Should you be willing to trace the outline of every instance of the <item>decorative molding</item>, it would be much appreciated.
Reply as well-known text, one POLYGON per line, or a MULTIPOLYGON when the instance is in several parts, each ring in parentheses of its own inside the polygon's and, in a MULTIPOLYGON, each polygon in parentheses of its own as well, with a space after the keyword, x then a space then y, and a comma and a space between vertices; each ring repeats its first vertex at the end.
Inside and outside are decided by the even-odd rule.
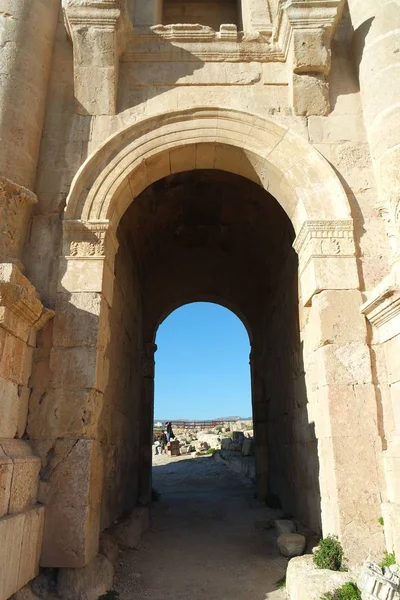
POLYGON ((384 342, 396 335, 400 334, 400 266, 397 262, 393 267, 392 272, 369 294, 369 298, 361 307, 361 311, 374 327, 378 328, 380 341, 384 342))
POLYGON ((108 221, 102 221, 86 223, 82 221, 77 221, 67 220, 63 222, 63 257, 70 260, 86 258, 87 259, 112 258, 112 263, 119 246, 116 236, 108 221))
POLYGON ((22 268, 20 259, 25 236, 27 219, 28 219, 31 206, 37 203, 37 198, 35 194, 29 190, 3 177, 0 177, 0 262, 15 262, 22 268))
POLYGON ((312 258, 339 257, 355 257, 355 249, 353 225, 353 221, 351 220, 327 221, 314 220, 305 221, 293 244, 293 248, 297 253, 299 257, 300 271, 304 270, 312 258))

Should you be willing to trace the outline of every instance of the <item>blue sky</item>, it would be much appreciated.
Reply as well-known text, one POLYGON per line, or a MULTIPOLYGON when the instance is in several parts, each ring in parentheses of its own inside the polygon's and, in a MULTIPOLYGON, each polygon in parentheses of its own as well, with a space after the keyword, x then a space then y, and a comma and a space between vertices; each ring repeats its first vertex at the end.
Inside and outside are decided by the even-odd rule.
POLYGON ((241 321, 230 311, 218 305, 204 302, 185 305, 173 312, 160 326, 157 333, 156 341, 158 348, 156 355, 155 396, 155 419, 211 419, 224 416, 236 415, 246 417, 251 416, 251 399, 249 357, 250 348, 248 335, 241 321))

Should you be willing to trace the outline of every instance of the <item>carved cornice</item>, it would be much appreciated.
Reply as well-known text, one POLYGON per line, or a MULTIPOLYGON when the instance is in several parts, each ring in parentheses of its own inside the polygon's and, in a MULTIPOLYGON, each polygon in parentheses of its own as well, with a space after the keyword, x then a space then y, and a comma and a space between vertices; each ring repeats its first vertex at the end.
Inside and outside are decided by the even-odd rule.
POLYGON ((119 244, 115 234, 108 221, 89 222, 65 220, 63 223, 63 257, 70 260, 79 259, 101 259, 109 257, 113 259, 118 249, 119 244))
POLYGON ((298 254, 301 255, 305 248, 307 243, 312 239, 324 240, 328 239, 332 240, 339 239, 353 239, 354 235, 354 228, 352 219, 328 221, 322 220, 310 220, 303 223, 302 227, 293 244, 293 247, 298 254))
POLYGON ((391 273, 370 293, 367 301, 362 305, 360 310, 379 331, 380 341, 383 342, 400 333, 400 266, 396 262, 391 273))

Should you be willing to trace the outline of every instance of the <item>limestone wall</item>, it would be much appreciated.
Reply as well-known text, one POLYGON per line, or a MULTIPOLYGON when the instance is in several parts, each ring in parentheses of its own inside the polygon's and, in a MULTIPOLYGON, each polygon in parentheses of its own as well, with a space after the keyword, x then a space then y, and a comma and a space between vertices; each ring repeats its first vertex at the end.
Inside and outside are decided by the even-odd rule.
POLYGON ((99 429, 104 465, 104 484, 101 514, 101 529, 108 527, 112 522, 134 506, 138 499, 141 404, 142 363, 142 327, 140 282, 138 276, 133 247, 129 242, 129 231, 121 225, 119 232, 119 249, 116 260, 113 303, 110 312, 110 339, 106 352, 109 363, 109 373, 108 382, 104 394, 104 406, 99 424, 99 429))
MULTIPOLYGON (((382 546, 382 532, 377 523, 382 498, 388 549, 400 551, 395 531, 399 529, 397 405, 398 275, 373 292, 389 272, 397 250, 398 144, 390 125, 397 123, 395 73, 398 55, 395 42, 397 3, 356 0, 350 0, 351 18, 340 0, 317 4, 253 0, 241 3, 243 34, 232 27, 218 29, 218 20, 234 21, 227 14, 211 17, 198 2, 165 2, 163 26, 161 1, 125 2, 74 0, 54 0, 0 1, 1 50, 5 67, 0 95, 1 175, 30 187, 30 193, 2 183, 0 202, 0 310, 0 433, 3 452, 0 491, 0 527, 7 528, 5 553, 15 565, 25 565, 20 543, 31 509, 40 516, 29 538, 41 544, 42 512, 35 509, 39 464, 31 449, 41 458, 38 498, 46 507, 42 564, 46 566, 83 566, 97 553, 99 531, 136 499, 140 483, 148 492, 148 442, 152 411, 152 348, 143 349, 140 286, 126 232, 122 231, 116 265, 105 241, 107 222, 75 223, 77 239, 62 220, 69 191, 85 160, 115 134, 122 140, 131 125, 161 114, 157 128, 171 111, 192 111, 194 116, 181 125, 187 144, 197 140, 196 107, 233 108, 254 116, 252 123, 212 113, 203 158, 198 164, 183 144, 176 155, 153 156, 128 184, 106 192, 118 208, 106 217, 117 221, 119 198, 129 199, 162 176, 182 170, 222 167, 254 178, 267 189, 284 179, 277 198, 295 224, 324 220, 324 235, 334 230, 338 239, 328 240, 328 252, 310 235, 314 250, 309 261, 323 267, 300 272, 300 324, 296 318, 297 282, 292 258, 285 263, 280 283, 275 285, 266 314, 275 317, 259 327, 266 339, 255 343, 255 401, 269 396, 269 437, 265 433, 265 411, 260 405, 258 436, 259 481, 268 478, 288 509, 315 529, 319 526, 318 486, 325 532, 340 533, 348 546, 362 553, 382 546), (344 190, 350 208, 338 217, 354 223, 356 275, 346 251, 348 228, 333 228, 344 190), (11 470, 21 468, 28 497, 13 513, 11 470), (312 147, 325 157, 340 180, 327 190, 322 179, 327 171, 304 151, 312 147), (34 288, 38 291, 45 306, 56 310, 55 323, 46 325, 36 341, 43 307, 34 288), (174 24, 173 11, 186 8, 200 26, 174 24), (266 138, 257 139, 257 117, 270 120, 266 138), (224 130, 225 147, 214 144, 220 129, 224 130), (255 146, 234 153, 253 137, 255 146), (246 156, 245 173, 234 168, 246 156), (392 323, 391 334, 380 331, 392 323), (19 441, 24 434, 32 445, 19 441), (143 467, 138 481, 138 459, 143 467), (276 163, 267 163, 273 151, 276 163)), ((27 549, 29 567, 21 566, 21 576, 6 564, 1 600, 36 573, 38 554, 27 549)), ((96 176, 116 157, 96 154, 94 170, 85 181, 82 197, 90 193, 96 176)), ((170 120, 165 138, 139 140, 163 150, 174 127, 170 120)), ((120 154, 116 171, 126 165, 120 154)))

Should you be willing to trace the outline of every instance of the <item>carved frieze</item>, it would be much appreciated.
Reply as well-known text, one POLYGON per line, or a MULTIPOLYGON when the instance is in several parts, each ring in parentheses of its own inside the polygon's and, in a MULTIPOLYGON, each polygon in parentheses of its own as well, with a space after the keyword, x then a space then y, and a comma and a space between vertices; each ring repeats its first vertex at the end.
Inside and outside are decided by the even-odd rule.
POLYGON ((118 243, 115 235, 109 226, 108 221, 102 221, 95 223, 85 223, 81 221, 64 221, 63 226, 63 257, 67 258, 71 260, 84 258, 89 259, 102 259, 108 257, 114 257, 118 248, 118 243))
POLYGON ((304 270, 312 258, 341 257, 355 257, 355 246, 352 220, 342 220, 340 221, 305 221, 299 233, 294 242, 293 246, 299 257, 299 262, 300 272, 304 270))
POLYGON ((3 177, 0 177, 0 262, 19 262, 26 231, 26 225, 29 215, 30 207, 37 202, 36 195, 27 189, 20 186, 3 177))

